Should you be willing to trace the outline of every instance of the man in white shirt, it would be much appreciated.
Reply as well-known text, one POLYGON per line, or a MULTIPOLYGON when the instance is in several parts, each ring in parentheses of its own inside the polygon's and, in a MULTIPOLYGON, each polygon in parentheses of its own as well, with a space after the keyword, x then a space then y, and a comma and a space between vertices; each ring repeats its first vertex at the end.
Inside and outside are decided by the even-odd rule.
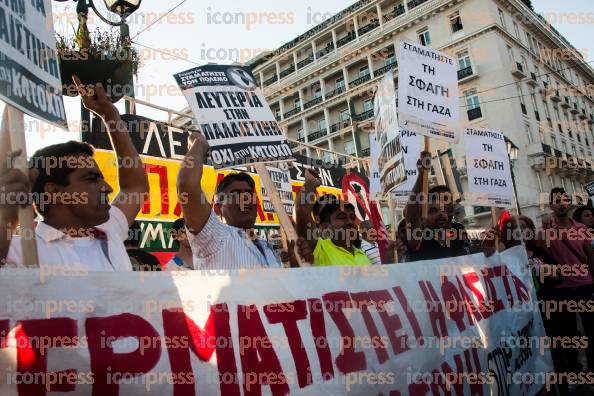
MULTIPOLYGON (((0 169, 0 191, 6 199, 0 200, 0 223, 4 225, 0 231, 0 261, 12 265, 22 265, 21 239, 12 235, 17 224, 18 205, 14 205, 14 197, 6 193, 18 192, 31 196, 37 211, 44 219, 35 229, 40 267, 80 268, 90 271, 131 271, 132 267, 123 242, 128 236, 128 228, 133 222, 148 192, 148 181, 141 161, 116 108, 109 100, 101 84, 96 84, 93 90, 84 87, 75 76, 75 83, 81 94, 84 106, 100 117, 104 122, 117 157, 119 192, 114 199, 113 206, 108 203, 108 196, 113 190, 106 182, 93 156, 93 148, 88 144, 72 141, 46 147, 36 152, 29 161, 31 181, 21 172, 9 166, 9 160, 3 160, 0 169)), ((21 154, 9 152, 10 142, 8 136, 0 136, 0 155, 13 158, 21 154)))
POLYGON ((195 141, 186 156, 181 166, 177 181, 177 188, 188 232, 188 238, 194 257, 193 263, 196 270, 210 269, 271 268, 282 268, 281 263, 266 240, 257 237, 254 229, 257 213, 257 199, 254 180, 247 173, 233 173, 222 179, 217 188, 213 210, 201 187, 201 181, 205 159, 210 148, 206 138, 197 132, 194 136, 195 141), (218 216, 222 217, 226 223, 221 222, 218 216))

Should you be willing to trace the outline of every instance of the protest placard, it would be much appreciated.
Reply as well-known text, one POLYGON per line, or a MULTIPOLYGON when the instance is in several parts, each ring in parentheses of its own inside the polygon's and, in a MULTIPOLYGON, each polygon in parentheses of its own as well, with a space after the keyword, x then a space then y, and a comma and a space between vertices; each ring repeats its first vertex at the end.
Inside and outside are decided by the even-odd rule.
POLYGON ((407 202, 413 189, 413 188, 418 176, 417 162, 420 158, 420 154, 423 148, 423 140, 422 136, 408 130, 400 129, 400 144, 403 155, 403 159, 407 180, 392 191, 391 196, 401 206, 407 202))
POLYGON ((514 196, 509 159, 503 133, 494 130, 468 127, 465 131, 464 138, 468 179, 468 191, 465 195, 465 200, 476 205, 498 207, 511 207, 514 196))
POLYGON ((452 142, 458 139, 458 132, 459 104, 456 62, 449 56, 443 53, 416 43, 401 39, 399 47, 398 114, 400 126, 404 129, 423 135, 452 142))
POLYGON ((218 169, 242 165, 260 163, 273 163, 292 159, 292 151, 265 98, 248 68, 239 66, 205 65, 179 73, 174 76, 189 104, 197 124, 211 146, 211 156, 214 167, 218 169))
POLYGON ((377 195, 383 196, 402 184, 407 179, 401 146, 396 104, 396 97, 393 73, 389 72, 382 79, 377 88, 374 99, 375 121, 375 131, 371 133, 370 144, 371 178, 370 182, 372 196, 377 195))
MULTIPOLYGON (((288 214, 293 215, 294 201, 292 185, 289 171, 277 167, 267 166, 266 168, 276 189, 282 201, 283 206, 288 214)), ((274 213, 275 211, 267 192, 264 186, 262 186, 261 191, 263 200, 262 204, 264 212, 269 213, 274 213)))
POLYGON ((590 182, 584 186, 585 189, 593 204, 594 204, 594 181, 592 181, 590 182))
POLYGON ((66 115, 63 100, 58 58, 56 51, 56 40, 53 27, 52 9, 51 0, 26 1, 0 1, 0 99, 31 116, 62 127, 67 125, 66 115))
POLYGON ((497 394, 535 396, 552 368, 549 350, 551 340, 545 335, 525 251, 520 245, 486 260, 482 254, 444 259, 365 268, 335 267, 249 271, 205 271, 137 273, 46 272, 4 269, 0 281, 6 299, 0 307, 2 347, 0 394, 29 395, 67 389, 73 395, 275 395, 396 395, 429 394, 468 395, 497 394))

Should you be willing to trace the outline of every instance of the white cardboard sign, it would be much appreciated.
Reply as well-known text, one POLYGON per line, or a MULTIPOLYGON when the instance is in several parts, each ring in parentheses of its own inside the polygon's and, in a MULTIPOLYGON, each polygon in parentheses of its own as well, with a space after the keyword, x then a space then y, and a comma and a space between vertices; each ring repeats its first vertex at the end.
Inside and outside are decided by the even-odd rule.
POLYGON ((399 76, 398 87, 399 121, 402 128, 423 135, 452 142, 458 140, 459 118, 459 105, 456 63, 453 58, 433 49, 405 40, 400 40, 399 56, 399 76))

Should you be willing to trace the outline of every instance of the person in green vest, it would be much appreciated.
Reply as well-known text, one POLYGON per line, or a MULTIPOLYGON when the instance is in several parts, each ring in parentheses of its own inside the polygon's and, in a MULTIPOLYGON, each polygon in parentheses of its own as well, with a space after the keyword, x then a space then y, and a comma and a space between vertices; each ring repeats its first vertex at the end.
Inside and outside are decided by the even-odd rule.
POLYGON ((355 208, 349 203, 342 201, 334 195, 325 195, 316 200, 315 190, 321 183, 318 173, 308 168, 305 173, 305 182, 297 196, 296 209, 297 231, 301 243, 307 244, 309 249, 313 254, 305 258, 315 266, 364 266, 371 265, 371 262, 365 253, 358 247, 359 237, 358 228, 356 220, 355 208), (312 215, 312 210, 317 201, 319 226, 317 226, 312 215))

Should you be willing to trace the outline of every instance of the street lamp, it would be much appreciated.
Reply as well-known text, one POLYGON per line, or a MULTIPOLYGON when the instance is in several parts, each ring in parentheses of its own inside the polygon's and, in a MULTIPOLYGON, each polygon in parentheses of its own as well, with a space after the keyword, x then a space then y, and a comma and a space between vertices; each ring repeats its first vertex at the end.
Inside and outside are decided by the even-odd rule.
POLYGON ((510 164, 510 168, 514 193, 516 204, 516 211, 518 215, 521 215, 516 185, 515 178, 514 169, 513 165, 518 158, 518 153, 519 149, 511 140, 504 136, 505 141, 510 164))
MULTIPOLYGON (((105 4, 110 11, 119 15, 123 20, 129 15, 138 9, 142 0, 104 0, 105 4)), ((97 10, 92 6, 92 0, 89 0, 91 6, 97 14, 97 10)))

